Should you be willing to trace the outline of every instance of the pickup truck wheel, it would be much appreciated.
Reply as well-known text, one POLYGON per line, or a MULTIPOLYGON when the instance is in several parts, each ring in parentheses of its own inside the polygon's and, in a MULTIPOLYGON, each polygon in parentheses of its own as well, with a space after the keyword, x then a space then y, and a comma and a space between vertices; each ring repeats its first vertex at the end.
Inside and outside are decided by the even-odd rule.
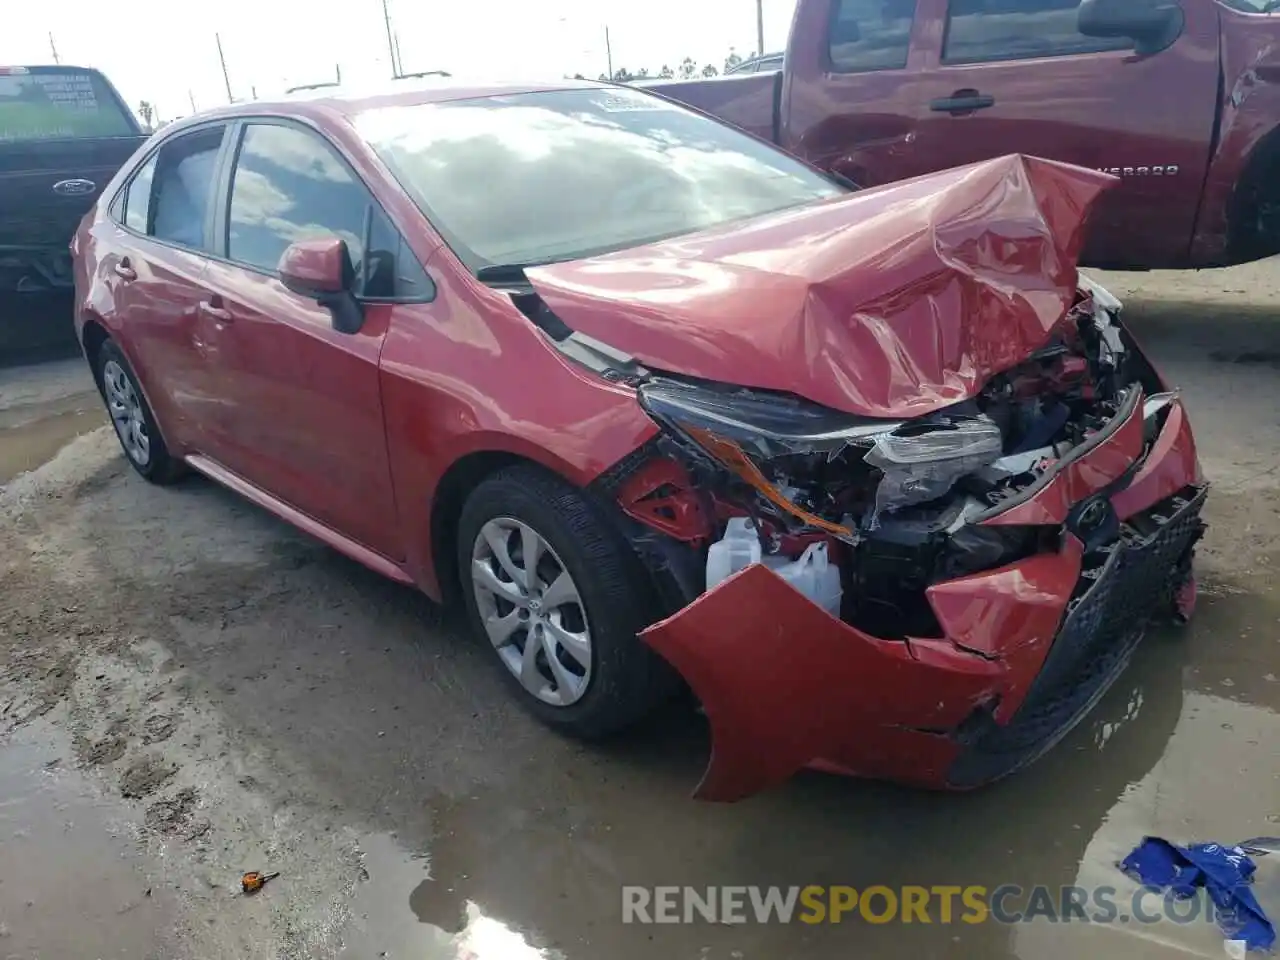
POLYGON ((571 487, 539 468, 522 466, 503 470, 480 483, 465 503, 458 528, 458 565, 472 629, 492 649, 506 678, 525 707, 549 725, 582 739, 600 739, 634 724, 648 712, 667 689, 672 671, 635 635, 649 623, 646 613, 653 610, 640 565, 620 536, 608 527, 597 507, 571 487))
POLYGON ((97 377, 108 413, 126 457, 137 472, 150 482, 163 485, 174 482, 184 473, 183 465, 170 455, 135 376, 122 352, 112 341, 106 340, 97 353, 97 377))

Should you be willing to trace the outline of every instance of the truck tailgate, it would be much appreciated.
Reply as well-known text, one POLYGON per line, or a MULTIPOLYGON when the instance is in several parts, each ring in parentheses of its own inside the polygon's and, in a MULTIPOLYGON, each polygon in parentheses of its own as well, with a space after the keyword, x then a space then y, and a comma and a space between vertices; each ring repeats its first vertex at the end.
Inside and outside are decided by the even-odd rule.
POLYGON ((141 137, 62 140, 30 143, 0 144, 0 235, 0 250, 16 246, 27 247, 69 243, 81 218, 93 205, 108 182, 145 139, 141 137))

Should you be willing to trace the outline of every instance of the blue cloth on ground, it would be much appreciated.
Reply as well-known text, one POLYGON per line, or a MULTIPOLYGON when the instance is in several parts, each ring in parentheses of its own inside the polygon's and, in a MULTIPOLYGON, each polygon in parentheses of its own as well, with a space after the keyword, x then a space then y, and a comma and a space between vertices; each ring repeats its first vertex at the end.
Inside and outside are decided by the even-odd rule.
POLYGON ((1211 843, 1180 846, 1157 837, 1146 837, 1119 865, 1122 871, 1148 886, 1170 890, 1179 898, 1192 897, 1201 886, 1206 889, 1215 907, 1219 924, 1228 938, 1244 941, 1248 950, 1269 950, 1275 943, 1276 931, 1249 886, 1256 869, 1255 863, 1243 849, 1211 843))

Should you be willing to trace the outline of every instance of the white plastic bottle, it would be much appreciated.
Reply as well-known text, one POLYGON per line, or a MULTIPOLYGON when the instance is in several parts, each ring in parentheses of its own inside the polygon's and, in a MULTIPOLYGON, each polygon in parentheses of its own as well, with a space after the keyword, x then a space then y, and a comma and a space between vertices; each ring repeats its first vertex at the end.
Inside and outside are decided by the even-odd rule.
POLYGON ((736 517, 729 520, 723 538, 710 546, 706 566, 706 586, 709 591, 733 574, 761 560, 762 550, 758 533, 749 517, 736 517))
POLYGON ((772 556, 765 557, 763 562, 777 575, 799 592, 833 616, 840 617, 842 590, 838 566, 829 562, 827 544, 820 542, 809 545, 798 560, 790 561, 785 558, 772 556))

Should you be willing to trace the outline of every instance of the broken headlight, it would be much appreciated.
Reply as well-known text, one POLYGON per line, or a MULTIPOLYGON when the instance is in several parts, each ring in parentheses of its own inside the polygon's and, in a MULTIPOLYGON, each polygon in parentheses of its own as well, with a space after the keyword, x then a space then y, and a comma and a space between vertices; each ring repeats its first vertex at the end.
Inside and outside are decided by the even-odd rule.
POLYGON ((870 519, 870 526, 875 526, 881 513, 913 504, 934 500, 946 494, 957 481, 999 459, 1003 452, 1003 438, 998 425, 986 415, 961 417, 936 417, 904 425, 891 432, 879 435, 864 461, 882 470, 883 475, 876 492, 875 509, 870 519))
POLYGON ((758 493, 780 515, 852 542, 858 525, 874 526, 880 513, 942 497, 958 479, 1000 457, 1003 449, 998 425, 983 415, 942 415, 909 422, 876 420, 831 410, 794 397, 741 388, 655 378, 640 386, 640 401, 649 414, 672 433, 758 493))

